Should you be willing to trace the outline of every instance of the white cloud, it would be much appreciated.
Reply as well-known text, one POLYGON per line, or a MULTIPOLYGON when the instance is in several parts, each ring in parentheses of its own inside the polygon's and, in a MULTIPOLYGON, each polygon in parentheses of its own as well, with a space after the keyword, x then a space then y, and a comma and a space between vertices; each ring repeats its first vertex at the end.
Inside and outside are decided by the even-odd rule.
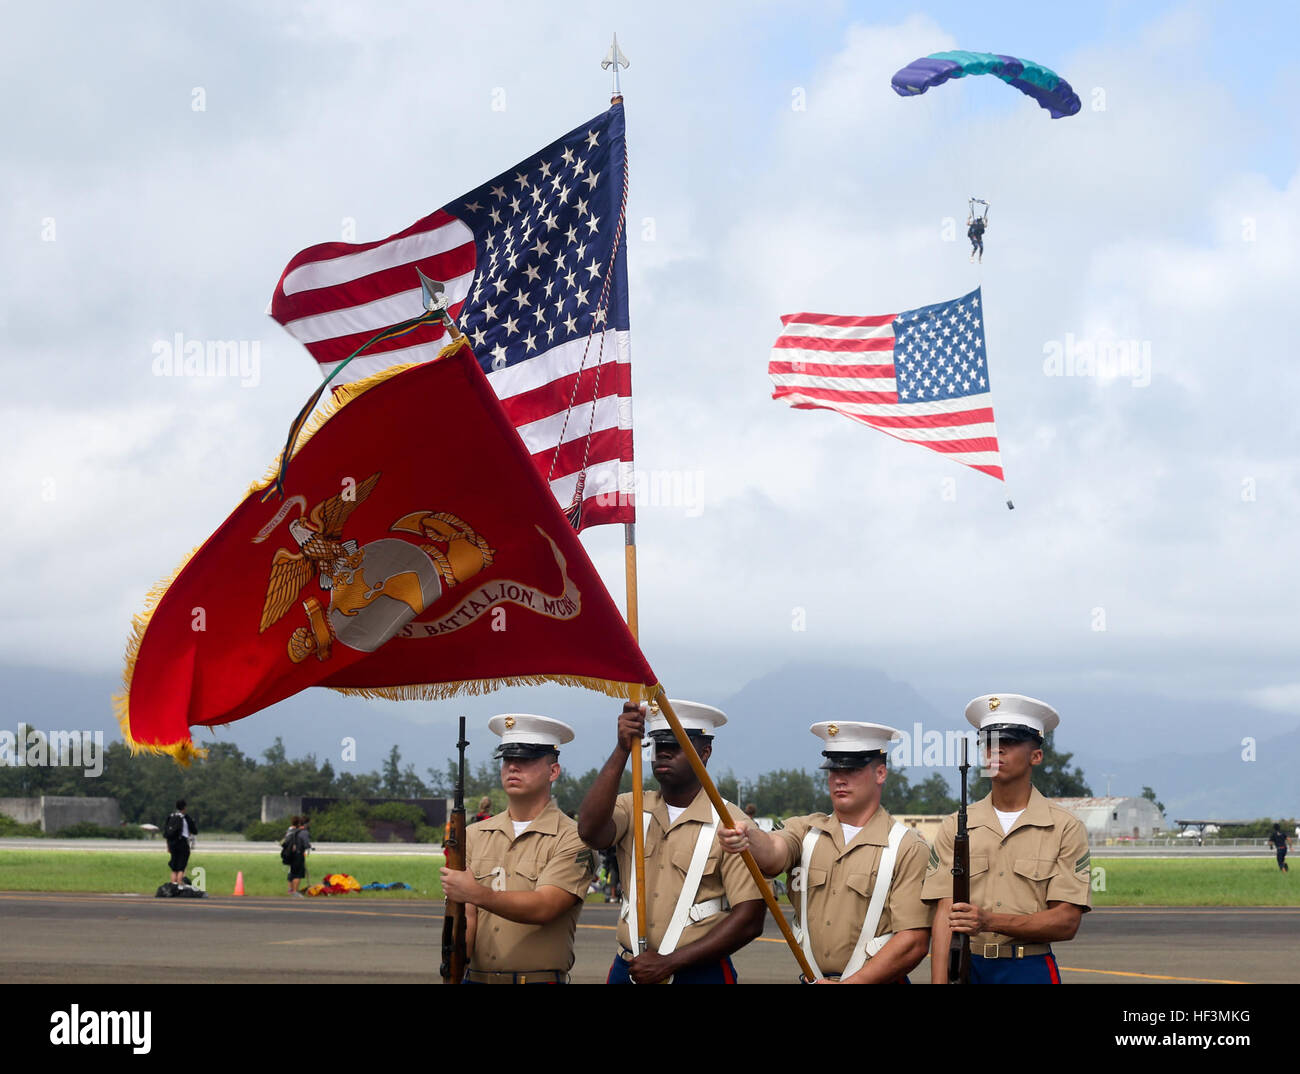
MULTIPOLYGON (((768 71, 763 63, 790 18, 776 9, 678 8, 618 14, 629 69, 630 232, 638 460, 642 469, 703 474, 704 514, 648 505, 641 512, 642 619, 647 638, 762 651, 852 651, 871 663, 891 658, 969 667, 1015 650, 1079 676, 1132 667, 1167 686, 1205 666, 1184 652, 1238 653, 1241 678, 1295 650, 1297 569, 1287 538, 1297 523, 1293 401, 1300 387, 1290 354, 1300 177, 1278 186, 1249 164, 1253 120, 1210 65, 1188 63, 1209 32, 1194 11, 1161 18, 1134 42, 1104 39, 1054 61, 1084 97, 1084 112, 1058 122, 1002 85, 953 84, 906 101, 889 90, 889 75, 912 57, 958 44, 948 28, 922 15, 891 25, 849 25, 768 71), (983 279, 992 377, 1009 487, 828 413, 791 411, 770 400, 764 366, 783 311, 884 312, 955 296, 983 279), (1150 341, 1151 386, 1043 376, 1043 346, 1066 335, 1150 341), (941 229, 979 191, 993 202, 986 262, 979 276, 941 229), (807 111, 790 110, 793 86, 807 89, 807 111), (807 609, 808 630, 791 631, 793 608, 807 609), (1093 87, 1105 89, 1106 111, 1091 111, 1093 87), (1097 606, 1107 610, 1107 631, 1090 628, 1097 606)), ((10 501, 5 540, 36 597, 6 613, 0 637, 14 657, 57 667, 113 667, 142 592, 220 522, 278 449, 287 420, 314 384, 311 363, 261 312, 284 262, 302 246, 336 238, 346 216, 364 241, 403 227, 604 107, 608 12, 597 4, 573 7, 572 32, 557 39, 551 9, 397 6, 300 5, 287 16, 258 9, 256 19, 170 12, 148 28, 100 20, 101 49, 70 45, 66 60, 22 55, 11 74, 32 84, 30 99, 2 106, 21 137, 0 178, 9 209, 1 311, 11 450, 0 466, 10 501), (262 386, 160 381, 149 373, 150 344, 177 331, 196 338, 260 340, 262 386), (44 216, 58 220, 58 241, 39 241, 44 216), (40 500, 44 475, 58 476, 58 499, 40 500), (194 85, 207 88, 207 112, 189 109, 194 85), (490 108, 496 87, 508 94, 504 113, 490 108)), ((611 529, 584 538, 621 600, 621 535, 611 529)), ((40 40, 52 17, 28 13, 40 40)), ((841 26, 832 4, 811 15, 841 26)))
POLYGON ((1300 683, 1288 683, 1266 687, 1262 687, 1252 691, 1247 695, 1253 704, 1268 710, 1300 715, 1300 683))

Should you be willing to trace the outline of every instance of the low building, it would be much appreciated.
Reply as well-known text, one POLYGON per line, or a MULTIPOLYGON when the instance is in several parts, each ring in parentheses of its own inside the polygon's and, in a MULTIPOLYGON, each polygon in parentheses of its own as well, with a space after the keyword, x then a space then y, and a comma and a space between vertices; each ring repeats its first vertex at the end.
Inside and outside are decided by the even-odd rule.
POLYGON ((917 831, 928 842, 933 845, 943 821, 951 814, 927 815, 898 814, 894 815, 894 819, 917 831))
POLYGON ((1153 801, 1139 797, 1101 796, 1096 797, 1062 798, 1050 799, 1053 803, 1069 812, 1082 822, 1093 845, 1107 841, 1150 837, 1164 833, 1166 821, 1153 801))
POLYGON ((110 797, 41 796, 28 798, 0 798, 0 812, 23 824, 39 824, 42 831, 53 834, 79 823, 87 822, 108 828, 118 828, 122 822, 118 800, 110 797))

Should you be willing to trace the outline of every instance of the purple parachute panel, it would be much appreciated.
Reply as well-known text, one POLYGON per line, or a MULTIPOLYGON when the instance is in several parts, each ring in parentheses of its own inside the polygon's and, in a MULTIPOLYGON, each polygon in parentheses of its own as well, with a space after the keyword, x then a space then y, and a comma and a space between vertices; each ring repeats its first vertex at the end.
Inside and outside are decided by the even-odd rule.
POLYGON ((891 81, 894 90, 901 96, 916 96, 953 78, 980 75, 993 75, 1032 98, 1055 118, 1073 115, 1080 110, 1081 102, 1067 81, 1048 68, 1034 62, 1006 55, 950 50, 917 59, 895 73, 891 81))

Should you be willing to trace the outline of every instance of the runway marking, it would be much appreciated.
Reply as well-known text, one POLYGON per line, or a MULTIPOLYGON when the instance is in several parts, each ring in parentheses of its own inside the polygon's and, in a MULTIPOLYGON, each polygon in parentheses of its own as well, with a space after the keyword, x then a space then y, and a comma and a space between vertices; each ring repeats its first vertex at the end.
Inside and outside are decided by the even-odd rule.
POLYGON ((270 945, 321 946, 326 945, 337 945, 366 942, 360 939, 321 937, 307 937, 294 939, 275 941, 271 941, 270 945))
POLYGON ((1090 973, 1135 978, 1169 981, 1177 981, 1199 983, 1250 984, 1246 981, 1165 975, 1126 971, 1102 970, 1063 966, 1059 969, 1069 972, 1078 973, 1090 973))
POLYGON ((1260 914, 1300 914, 1300 906, 1095 906, 1094 910, 1099 910, 1106 915, 1115 914, 1228 914, 1234 917, 1249 917, 1260 914))

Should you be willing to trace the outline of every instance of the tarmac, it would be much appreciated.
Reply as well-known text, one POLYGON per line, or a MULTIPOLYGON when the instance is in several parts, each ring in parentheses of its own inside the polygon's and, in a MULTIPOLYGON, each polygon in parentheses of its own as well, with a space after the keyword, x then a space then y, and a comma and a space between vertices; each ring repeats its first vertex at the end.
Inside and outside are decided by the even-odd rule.
MULTIPOLYGON (((1163 847, 1115 845, 1092 848, 1094 862, 1110 858, 1221 858, 1274 860, 1274 851, 1268 847, 1194 845, 1163 847)), ((29 838, 0 838, 0 850, 69 850, 107 852, 146 852, 165 853, 165 844, 159 839, 140 840, 29 838)), ((441 844, 395 843, 314 843, 313 848, 317 854, 331 853, 340 855, 437 857, 442 855, 441 844)), ((196 854, 200 849, 203 854, 250 854, 279 855, 279 845, 276 841, 256 842, 237 838, 213 839, 201 837, 196 854)))
MULTIPOLYGON (((161 984, 165 983, 437 983, 443 908, 435 902, 369 899, 365 894, 311 898, 210 896, 202 900, 154 899, 152 895, 0 892, 0 983, 161 984)), ((1085 916, 1076 940, 1055 946, 1064 982, 1081 984, 1300 983, 1300 962, 1282 940, 1300 930, 1300 908, 1123 907, 1097 909, 1085 916)), ((615 951, 616 906, 590 902, 584 909, 576 934, 574 983, 602 983, 615 951)), ((774 922, 769 918, 764 935, 733 957, 741 983, 795 983, 799 971, 774 922)), ((914 984, 929 982, 928 959, 910 975, 914 984)))

